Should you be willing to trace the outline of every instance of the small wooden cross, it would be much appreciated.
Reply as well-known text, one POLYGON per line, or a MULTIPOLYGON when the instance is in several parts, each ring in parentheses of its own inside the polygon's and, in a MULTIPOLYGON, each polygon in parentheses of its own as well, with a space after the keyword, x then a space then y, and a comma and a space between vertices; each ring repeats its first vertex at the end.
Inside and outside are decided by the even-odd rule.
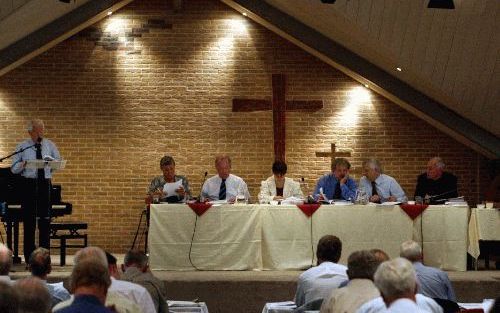
MULTIPOLYGON (((347 151, 336 151, 336 147, 335 143, 331 143, 331 150, 327 152, 315 152, 316 157, 330 157, 331 159, 331 163, 332 165, 335 159, 335 158, 342 157, 349 157, 351 156, 351 152, 347 151)), ((350 171, 348 171, 352 174, 361 174, 360 170, 351 167, 350 171)))
POLYGON ((274 146, 275 160, 280 160, 285 161, 285 127, 286 123, 285 114, 286 111, 305 111, 312 112, 323 108, 323 101, 296 101, 286 101, 286 78, 284 74, 272 74, 272 82, 273 96, 272 101, 251 99, 233 99, 232 108, 232 112, 245 112, 271 110, 273 111, 273 126, 274 146))

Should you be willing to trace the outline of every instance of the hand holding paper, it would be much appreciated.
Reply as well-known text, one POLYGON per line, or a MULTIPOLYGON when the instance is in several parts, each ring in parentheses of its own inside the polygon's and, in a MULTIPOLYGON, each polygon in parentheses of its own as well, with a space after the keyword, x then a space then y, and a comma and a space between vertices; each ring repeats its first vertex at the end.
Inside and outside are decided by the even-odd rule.
POLYGON ((175 196, 179 194, 176 192, 182 185, 182 180, 179 180, 173 183, 166 183, 163 188, 163 192, 165 198, 166 197, 175 196))

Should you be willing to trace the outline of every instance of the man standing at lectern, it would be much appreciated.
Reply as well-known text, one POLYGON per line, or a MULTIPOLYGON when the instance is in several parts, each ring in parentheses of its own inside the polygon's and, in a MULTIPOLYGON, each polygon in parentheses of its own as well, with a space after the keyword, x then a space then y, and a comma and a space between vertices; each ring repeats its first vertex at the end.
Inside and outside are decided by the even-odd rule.
POLYGON ((39 237, 39 246, 50 249, 50 198, 52 170, 48 167, 40 169, 30 169, 25 167, 28 160, 45 159, 58 160, 62 159, 55 144, 50 140, 43 138, 44 130, 44 124, 42 120, 38 119, 32 119, 27 126, 27 130, 31 138, 22 142, 16 147, 16 151, 25 150, 13 157, 11 171, 15 174, 21 174, 24 178, 22 188, 24 195, 22 201, 24 233, 24 256, 27 263, 32 252, 35 248, 35 231, 38 219, 39 237))

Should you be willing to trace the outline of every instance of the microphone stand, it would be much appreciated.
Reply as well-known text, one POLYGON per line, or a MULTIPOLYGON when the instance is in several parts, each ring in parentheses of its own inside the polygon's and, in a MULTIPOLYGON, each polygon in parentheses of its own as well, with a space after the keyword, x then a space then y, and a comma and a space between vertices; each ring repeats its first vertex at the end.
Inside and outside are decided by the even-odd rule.
POLYGON ((38 143, 38 142, 30 146, 23 148, 18 151, 14 152, 9 155, 6 156, 2 158, 0 158, 0 163, 4 161, 4 160, 9 158, 20 153, 24 152, 26 150, 36 146, 38 143))

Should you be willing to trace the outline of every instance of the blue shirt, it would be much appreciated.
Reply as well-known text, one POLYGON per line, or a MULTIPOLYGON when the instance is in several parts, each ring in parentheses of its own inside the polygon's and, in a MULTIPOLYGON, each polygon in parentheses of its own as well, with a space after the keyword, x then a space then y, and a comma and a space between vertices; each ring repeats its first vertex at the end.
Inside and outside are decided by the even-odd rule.
POLYGON ((48 290, 52 298, 52 307, 61 302, 67 300, 71 297, 68 291, 64 288, 63 283, 64 282, 54 283, 48 283, 45 281, 48 290))
POLYGON ((97 297, 90 295, 77 295, 71 305, 56 312, 61 313, 90 313, 88 312, 97 313, 114 313, 110 309, 106 308, 98 299, 97 297))
MULTIPOLYGON (((406 202, 407 198, 403 190, 394 178, 390 176, 384 174, 380 174, 375 180, 376 187, 377 193, 381 198, 381 202, 386 202, 389 197, 392 196, 396 197, 396 201, 401 202, 406 202)), ((368 197, 372 197, 372 185, 370 180, 366 176, 362 176, 360 180, 359 187, 365 190, 368 197)))
POLYGON ((419 281, 419 292, 428 297, 432 298, 447 299, 456 302, 456 298, 450 281, 447 274, 439 269, 423 265, 421 262, 414 262, 413 265, 416 272, 418 283, 419 281))
MULTIPOLYGON (((37 178, 37 169, 29 169, 23 168, 24 161, 31 160, 36 160, 36 148, 33 146, 20 153, 13 156, 11 169, 12 173, 16 174, 20 174, 26 178, 37 178)), ((58 150, 56 146, 53 142, 49 140, 44 138, 41 142, 41 146, 42 158, 49 156, 56 160, 62 160, 58 150)), ((16 148, 16 151, 19 151, 23 149, 31 146, 35 144, 32 139, 28 139, 19 144, 16 148)), ((52 170, 47 167, 44 170, 46 180, 52 178, 52 170)))
MULTIPOLYGON (((320 193, 319 191, 321 187, 323 189, 323 193, 329 200, 334 199, 335 188, 339 182, 332 172, 325 175, 318 180, 314 193, 316 195, 320 193)), ((356 183, 353 179, 349 177, 344 185, 341 185, 341 193, 342 199, 347 200, 354 200, 356 192, 357 187, 356 183)))

